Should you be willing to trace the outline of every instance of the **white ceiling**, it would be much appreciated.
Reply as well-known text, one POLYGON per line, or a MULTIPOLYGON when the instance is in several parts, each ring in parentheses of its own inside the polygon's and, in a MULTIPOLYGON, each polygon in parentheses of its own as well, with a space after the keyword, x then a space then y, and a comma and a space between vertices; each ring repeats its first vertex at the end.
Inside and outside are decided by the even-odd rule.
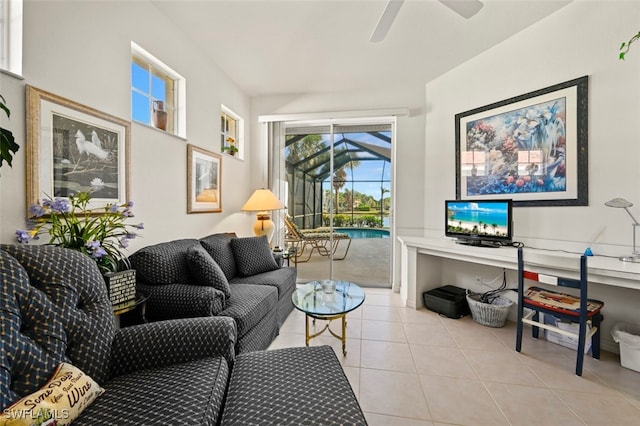
MULTIPOLYGON (((157 7, 172 21, 250 96, 297 93, 365 90, 386 85, 424 84, 558 10, 572 0, 483 0, 484 6, 476 16, 466 20, 435 0, 406 0, 385 40, 379 43, 369 43, 369 38, 386 4, 386 0, 234 0, 153 0, 157 7)), ((517 71, 517 54, 514 53, 514 63, 495 66, 513 66, 517 71)))

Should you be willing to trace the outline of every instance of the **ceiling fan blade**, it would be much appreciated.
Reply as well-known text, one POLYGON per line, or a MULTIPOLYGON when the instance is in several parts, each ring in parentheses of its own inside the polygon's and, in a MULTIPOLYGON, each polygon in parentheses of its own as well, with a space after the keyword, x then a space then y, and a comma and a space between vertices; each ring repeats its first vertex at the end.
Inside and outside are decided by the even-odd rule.
POLYGON ((379 42, 384 40, 400 9, 404 2, 404 0, 389 0, 382 15, 381 16, 370 38, 370 42, 379 42))
POLYGON ((460 15, 468 20, 482 9, 483 5, 482 1, 476 0, 437 0, 442 4, 460 15))

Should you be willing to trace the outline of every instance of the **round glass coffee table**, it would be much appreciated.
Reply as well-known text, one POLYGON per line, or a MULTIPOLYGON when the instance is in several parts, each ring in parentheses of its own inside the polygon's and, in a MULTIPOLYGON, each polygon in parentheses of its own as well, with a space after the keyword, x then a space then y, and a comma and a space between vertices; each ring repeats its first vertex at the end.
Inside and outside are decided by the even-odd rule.
POLYGON ((308 347, 310 339, 318 336, 328 329, 333 336, 341 340, 343 355, 346 355, 346 314, 356 309, 363 304, 365 297, 364 290, 356 284, 348 281, 336 281, 324 280, 310 282, 298 288, 292 295, 292 300, 295 308, 305 313, 305 342, 308 347), (329 321, 324 328, 315 334, 309 334, 309 322, 311 318, 315 324, 316 319, 329 321), (333 319, 342 319, 342 332, 340 336, 328 327, 333 319))

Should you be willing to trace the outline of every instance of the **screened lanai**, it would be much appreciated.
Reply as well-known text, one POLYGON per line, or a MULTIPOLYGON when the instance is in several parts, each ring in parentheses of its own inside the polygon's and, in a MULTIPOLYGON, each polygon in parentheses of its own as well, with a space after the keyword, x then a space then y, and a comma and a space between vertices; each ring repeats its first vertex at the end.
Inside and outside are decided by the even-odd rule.
POLYGON ((389 227, 388 217, 390 206, 391 174, 391 125, 375 125, 339 125, 329 126, 287 127, 286 132, 285 162, 288 191, 287 212, 300 228, 307 229, 329 226, 329 216, 332 212, 334 227, 389 227), (333 138, 333 162, 331 147, 333 138))

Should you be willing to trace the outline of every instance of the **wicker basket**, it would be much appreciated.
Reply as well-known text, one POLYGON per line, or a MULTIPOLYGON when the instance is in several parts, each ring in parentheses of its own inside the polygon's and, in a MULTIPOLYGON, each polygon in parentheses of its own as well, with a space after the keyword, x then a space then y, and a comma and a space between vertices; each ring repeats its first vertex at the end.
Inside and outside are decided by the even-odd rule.
POLYGON ((513 302, 505 297, 499 296, 493 300, 492 304, 481 302, 480 299, 481 295, 471 293, 466 296, 472 316, 473 320, 480 324, 491 327, 499 328, 504 326, 510 309, 513 304, 513 302))

